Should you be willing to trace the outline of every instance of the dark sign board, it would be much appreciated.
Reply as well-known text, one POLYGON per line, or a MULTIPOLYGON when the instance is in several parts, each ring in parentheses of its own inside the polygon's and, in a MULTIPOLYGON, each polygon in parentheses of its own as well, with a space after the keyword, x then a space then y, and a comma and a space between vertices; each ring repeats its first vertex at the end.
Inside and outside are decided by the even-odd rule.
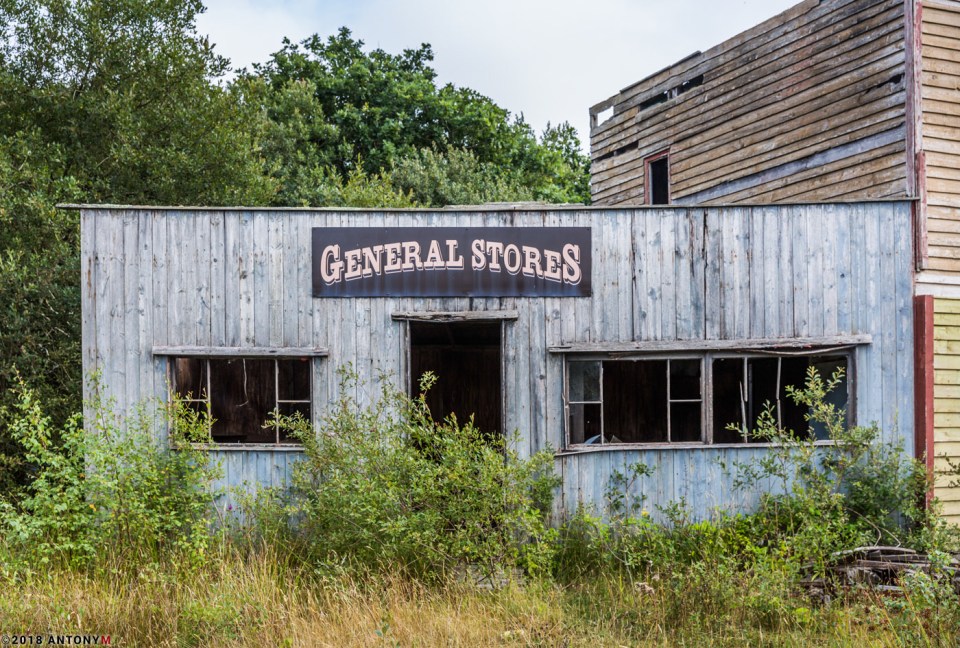
POLYGON ((313 297, 372 297, 395 296, 436 297, 532 297, 539 296, 582 297, 591 295, 591 228, 506 227, 478 228, 312 228, 313 297))

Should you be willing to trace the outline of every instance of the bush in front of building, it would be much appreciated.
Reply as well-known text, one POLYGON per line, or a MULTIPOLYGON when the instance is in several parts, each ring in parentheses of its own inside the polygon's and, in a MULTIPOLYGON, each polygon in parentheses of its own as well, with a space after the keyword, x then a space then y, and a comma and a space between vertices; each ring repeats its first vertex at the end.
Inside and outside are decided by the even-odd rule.
POLYGON ((21 381, 15 390, 16 404, 5 413, 15 440, 23 446, 31 480, 17 496, 0 496, 0 553, 6 554, 6 569, 33 571, 55 564, 83 567, 105 562, 135 564, 158 561, 166 557, 201 563, 215 534, 211 521, 212 483, 219 473, 205 455, 183 442, 172 452, 158 431, 169 425, 172 442, 209 437, 209 421, 177 403, 147 413, 145 408, 124 420, 114 415, 105 403, 91 403, 86 432, 81 414, 72 415, 63 426, 55 426, 45 413, 35 393, 21 381))
MULTIPOLYGON (((546 452, 522 459, 506 439, 479 431, 470 421, 433 420, 423 394, 413 400, 395 389, 387 379, 382 379, 379 397, 370 405, 362 405, 356 396, 364 390, 349 369, 342 372, 341 399, 316 430, 305 420, 283 419, 303 443, 307 458, 296 466, 286 512, 294 523, 289 533, 310 558, 323 565, 344 565, 366 569, 396 569, 430 579, 454 572, 463 573, 479 570, 480 575, 507 574, 515 568, 534 574, 548 569, 555 545, 555 531, 547 524, 553 489, 557 482, 552 469, 552 455, 546 452)), ((425 393, 435 379, 428 375, 420 385, 425 393)))

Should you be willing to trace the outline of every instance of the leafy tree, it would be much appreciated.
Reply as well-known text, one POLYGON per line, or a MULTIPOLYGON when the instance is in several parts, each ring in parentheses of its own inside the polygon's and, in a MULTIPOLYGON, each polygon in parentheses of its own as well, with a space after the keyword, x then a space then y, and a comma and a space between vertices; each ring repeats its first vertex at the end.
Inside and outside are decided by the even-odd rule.
POLYGON ((317 204, 310 196, 317 182, 317 170, 331 167, 344 179, 359 165, 371 176, 395 169, 394 181, 402 191, 413 190, 419 202, 436 206, 464 201, 533 199, 566 202, 588 201, 587 160, 579 151, 575 131, 567 124, 547 129, 541 142, 521 117, 516 118, 488 98, 468 88, 437 86, 435 72, 428 63, 434 58, 429 44, 394 55, 379 49, 366 53, 345 27, 325 41, 316 35, 296 45, 285 39, 283 48, 238 81, 251 103, 259 103, 268 122, 263 148, 271 163, 270 172, 280 186, 276 204, 317 204), (430 181, 438 181, 444 188, 427 188, 430 181))
POLYGON ((426 205, 464 205, 503 201, 529 201, 534 199, 534 193, 523 184, 520 174, 479 160, 475 154, 468 150, 450 148, 445 154, 431 148, 422 149, 413 155, 402 158, 395 163, 392 178, 395 185, 410 192, 417 201, 426 205))
MULTIPOLYGON (((241 104, 238 92, 210 81, 223 74, 227 63, 195 32, 194 19, 203 6, 197 0, 0 0, 0 312, 0 406, 10 403, 15 366, 45 402, 58 425, 79 408, 81 391, 79 234, 75 213, 55 210, 57 202, 102 202, 144 204, 264 204, 275 193, 274 181, 265 175, 257 143, 261 121, 259 111, 241 104)), ((0 417, 0 489, 23 477, 21 454, 0 417)))

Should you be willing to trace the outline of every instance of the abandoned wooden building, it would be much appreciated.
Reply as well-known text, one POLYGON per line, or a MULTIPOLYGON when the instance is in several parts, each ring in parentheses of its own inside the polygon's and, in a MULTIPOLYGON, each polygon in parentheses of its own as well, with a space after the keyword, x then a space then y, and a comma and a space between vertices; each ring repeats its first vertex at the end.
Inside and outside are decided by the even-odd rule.
POLYGON ((84 371, 99 371, 101 396, 113 400, 121 414, 142 402, 188 396, 215 418, 209 454, 223 462, 227 484, 283 484, 303 448, 262 423, 270 411, 301 412, 322 429, 324 416, 338 399, 337 369, 350 362, 369 386, 357 395, 367 399, 381 376, 409 389, 421 372, 434 369, 440 381, 430 400, 435 415, 474 415, 481 429, 513 436, 521 456, 549 448, 561 479, 557 513, 572 513, 580 504, 602 507, 613 473, 640 461, 654 470, 628 487, 646 496, 649 511, 682 499, 700 519, 722 510, 748 510, 777 484, 767 481, 737 488, 731 466, 760 457, 770 447, 750 434, 762 403, 773 402, 783 423, 804 430, 803 413, 785 397, 785 386, 801 383, 807 367, 846 371, 842 386, 831 396, 852 422, 880 424, 885 439, 909 451, 913 441, 914 348, 912 202, 880 201, 842 204, 741 207, 582 208, 564 207, 421 210, 289 210, 81 207, 84 371))
MULTIPOLYGON (((809 0, 705 52, 698 52, 620 91, 591 108, 592 197, 595 205, 618 206, 641 204, 775 204, 903 198, 913 203, 914 290, 917 312, 917 455, 925 457, 931 470, 947 467, 946 457, 960 458, 960 118, 960 2, 945 0, 809 0)), ((935 489, 952 519, 960 524, 960 490, 942 476, 935 489)))

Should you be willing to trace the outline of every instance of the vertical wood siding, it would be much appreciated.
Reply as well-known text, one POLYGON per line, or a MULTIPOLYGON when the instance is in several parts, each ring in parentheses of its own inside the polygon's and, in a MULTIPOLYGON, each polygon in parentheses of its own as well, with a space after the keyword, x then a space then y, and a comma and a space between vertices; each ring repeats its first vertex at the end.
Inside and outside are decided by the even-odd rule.
MULTIPOLYGON (((856 351, 856 415, 860 422, 878 421, 886 439, 907 448, 912 435, 913 400, 910 204, 882 203, 760 207, 510 211, 312 211, 84 209, 82 213, 84 371, 101 371, 103 389, 122 412, 147 399, 167 399, 166 359, 150 354, 153 346, 277 346, 327 347, 331 355, 314 360, 315 422, 338 395, 337 368, 351 362, 369 386, 355 394, 363 401, 374 393, 381 372, 399 382, 407 372, 405 324, 391 319, 395 312, 515 310, 520 318, 504 324, 505 428, 518 431, 521 454, 563 447, 562 357, 547 348, 576 343, 809 337, 866 334, 873 340, 856 351), (592 226, 593 296, 589 298, 453 298, 313 299, 310 294, 310 228, 326 226, 523 226, 592 226)), ((739 491, 721 465, 755 458, 763 449, 662 449, 557 454, 556 465, 564 480, 558 511, 601 502, 611 474, 641 460, 656 471, 632 487, 653 507, 683 498, 699 518, 719 507, 746 509, 774 485, 762 483, 739 491)), ((213 453, 226 468, 225 484, 284 483, 298 453, 243 450, 213 453)))
POLYGON ((591 109, 592 119, 612 109, 612 117, 591 128, 592 194, 596 206, 644 203, 644 158, 669 148, 671 200, 679 204, 732 203, 768 203, 906 196, 904 0, 809 0, 701 54, 696 54, 627 88, 591 109), (702 78, 702 84, 677 93, 682 84, 702 78), (645 106, 667 92, 666 101, 645 106))
POLYGON ((960 480, 960 475, 945 475, 941 472, 949 469, 949 461, 960 464, 960 300, 934 298, 934 469, 938 474, 935 485, 935 495, 942 501, 946 518, 955 524, 960 524, 960 488, 950 485, 960 480))

